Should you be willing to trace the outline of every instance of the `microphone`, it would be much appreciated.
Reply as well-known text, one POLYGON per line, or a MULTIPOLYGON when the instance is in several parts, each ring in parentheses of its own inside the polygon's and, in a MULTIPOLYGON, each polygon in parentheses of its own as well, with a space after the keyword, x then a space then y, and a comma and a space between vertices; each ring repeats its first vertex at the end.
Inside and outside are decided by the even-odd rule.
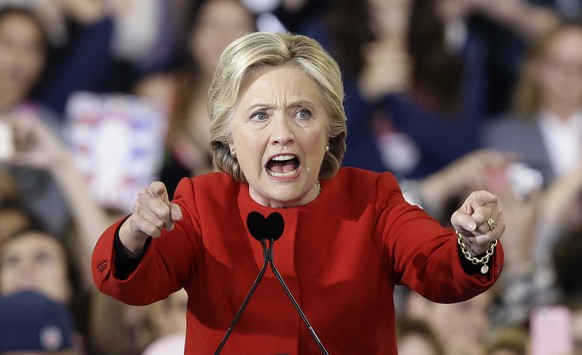
POLYGON ((268 250, 269 257, 268 261, 275 276, 284 290, 287 296, 300 316, 310 333, 323 355, 330 355, 318 337, 314 329, 296 300, 289 289, 274 263, 274 250, 273 248, 274 242, 280 238, 284 229, 284 220, 280 213, 274 212, 267 217, 269 233, 269 245, 268 250))
POLYGON ((272 212, 266 219, 268 227, 268 239, 273 241, 273 242, 279 239, 283 233, 284 229, 284 220, 281 214, 277 212, 272 212))
POLYGON ((219 355, 221 352, 238 321, 263 277, 266 271, 269 257, 266 242, 267 235, 269 230, 267 221, 262 214, 254 211, 247 216, 247 227, 252 236, 259 241, 260 241, 263 247, 263 265, 252 286, 236 314, 230 326, 225 334, 214 355, 219 355))
POLYGON ((284 220, 281 214, 277 212, 273 212, 266 218, 258 212, 254 211, 247 216, 247 227, 252 236, 262 244, 264 260, 262 268, 257 277, 250 290, 236 314, 231 324, 216 351, 215 355, 220 354, 234 328, 264 275, 268 264, 269 264, 276 278, 282 287, 311 334, 323 355, 329 355, 329 354, 294 297, 281 276, 274 263, 274 257, 273 248, 274 242, 280 238, 284 230, 284 220), (269 242, 268 247, 266 242, 267 238, 269 242))
POLYGON ((254 238, 260 242, 266 240, 269 234, 269 226, 268 221, 263 215, 255 211, 253 211, 248 214, 247 219, 247 227, 249 231, 254 238))

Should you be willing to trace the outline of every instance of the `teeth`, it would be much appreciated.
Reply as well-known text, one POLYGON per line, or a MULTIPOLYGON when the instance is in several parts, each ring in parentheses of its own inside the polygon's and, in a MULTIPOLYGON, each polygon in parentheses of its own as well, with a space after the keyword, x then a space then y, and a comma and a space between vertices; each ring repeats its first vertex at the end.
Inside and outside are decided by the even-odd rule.
POLYGON ((280 155, 272 158, 272 160, 277 161, 284 161, 291 160, 295 158, 293 155, 280 155))
POLYGON ((272 175, 271 176, 279 178, 292 177, 296 174, 296 170, 290 171, 286 173, 281 173, 270 171, 268 169, 268 174, 272 175))

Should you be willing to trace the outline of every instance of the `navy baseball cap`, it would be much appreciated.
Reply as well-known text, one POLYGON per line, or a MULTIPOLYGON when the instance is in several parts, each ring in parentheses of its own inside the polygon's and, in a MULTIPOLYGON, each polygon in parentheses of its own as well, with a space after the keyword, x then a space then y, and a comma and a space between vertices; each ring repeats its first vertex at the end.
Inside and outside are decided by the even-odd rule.
POLYGON ((31 291, 23 291, 9 295, 0 297, 0 353, 11 351, 30 351, 53 352, 73 348, 73 322, 70 312, 64 304, 58 303, 37 292, 31 291))

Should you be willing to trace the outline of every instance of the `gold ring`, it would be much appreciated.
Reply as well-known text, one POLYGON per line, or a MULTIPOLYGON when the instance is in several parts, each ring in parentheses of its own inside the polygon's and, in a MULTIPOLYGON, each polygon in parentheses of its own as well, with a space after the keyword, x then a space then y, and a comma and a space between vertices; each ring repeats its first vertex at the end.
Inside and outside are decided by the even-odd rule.
POLYGON ((494 219, 493 218, 489 218, 487 221, 488 227, 489 225, 490 230, 492 230, 496 228, 496 223, 494 219))

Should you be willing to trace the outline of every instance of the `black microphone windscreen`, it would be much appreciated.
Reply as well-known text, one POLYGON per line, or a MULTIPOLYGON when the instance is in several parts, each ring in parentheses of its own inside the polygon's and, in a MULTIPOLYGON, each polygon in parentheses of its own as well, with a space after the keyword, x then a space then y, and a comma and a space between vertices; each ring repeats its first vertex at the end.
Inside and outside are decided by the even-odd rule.
POLYGON ((284 229, 284 220, 281 214, 277 212, 273 212, 267 217, 268 227, 268 238, 274 241, 279 239, 283 233, 284 229))
POLYGON ((253 211, 248 214, 247 219, 247 227, 252 236, 259 241, 260 241, 268 237, 269 233, 269 228, 268 223, 264 216, 258 212, 253 211))

